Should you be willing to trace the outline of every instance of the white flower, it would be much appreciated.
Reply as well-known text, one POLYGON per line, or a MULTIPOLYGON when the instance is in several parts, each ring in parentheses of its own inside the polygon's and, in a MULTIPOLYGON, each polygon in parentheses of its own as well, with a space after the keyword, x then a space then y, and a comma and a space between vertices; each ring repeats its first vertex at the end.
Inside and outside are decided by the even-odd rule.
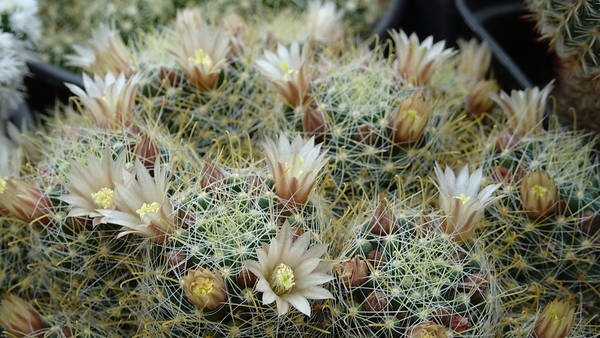
POLYGON ((101 160, 89 153, 86 166, 74 161, 71 162, 71 172, 68 176, 68 182, 63 185, 69 191, 69 195, 63 195, 59 198, 72 206, 67 216, 74 217, 78 217, 85 216, 93 218, 93 226, 98 224, 103 215, 96 210, 101 209, 115 209, 114 191, 117 184, 122 184, 131 176, 125 169, 126 152, 124 150, 114 161, 109 147, 104 150, 101 160))
POLYGON ((461 38, 457 41, 460 51, 460 56, 459 75, 466 81, 469 86, 472 86, 484 79, 489 69, 492 55, 491 50, 485 41, 480 44, 478 44, 476 39, 474 38, 467 42, 461 38))
POLYGON ((409 38, 403 30, 398 31, 392 30, 390 32, 391 36, 394 41, 397 60, 395 61, 397 69, 403 83, 408 83, 417 86, 421 86, 426 85, 434 72, 442 63, 455 54, 452 48, 444 49, 445 45, 445 41, 441 41, 433 45, 433 37, 429 35, 421 44, 415 32, 409 38))
POLYGON ((133 123, 133 109, 137 93, 138 84, 142 77, 139 73, 128 79, 122 72, 116 79, 112 73, 108 73, 105 78, 95 75, 93 80, 85 74, 83 74, 83 82, 85 90, 77 86, 65 83, 66 86, 77 96, 92 118, 97 127, 105 129, 121 130, 131 127, 133 123))
POLYGON ((229 43, 229 39, 222 28, 215 30, 210 30, 208 26, 200 23, 198 26, 191 25, 183 28, 180 32, 181 40, 172 47, 169 51, 175 58, 175 60, 184 72, 189 81, 195 86, 202 90, 207 90, 212 88, 216 85, 222 70, 226 65, 227 60, 226 57, 230 48, 229 43))
POLYGON ((335 2, 329 1, 322 2, 321 0, 314 0, 309 2, 307 14, 307 25, 310 36, 321 42, 327 42, 332 39, 335 34, 342 29, 342 18, 344 14, 344 11, 337 11, 335 2))
POLYGON ((507 124, 515 136, 522 137, 531 132, 536 133, 540 130, 545 108, 547 98, 553 87, 553 80, 541 90, 537 87, 532 88, 528 88, 524 90, 512 90, 510 97, 503 90, 499 95, 494 93, 491 97, 504 111, 508 119, 507 124))
POLYGON ((328 273, 332 264, 321 262, 320 258, 326 250, 326 244, 320 244, 307 249, 310 239, 310 233, 306 232, 294 241, 292 232, 289 224, 286 220, 282 227, 278 238, 271 241, 270 245, 263 244, 263 248, 257 250, 258 261, 249 260, 242 263, 258 278, 256 290, 264 293, 262 298, 264 305, 276 302, 278 315, 285 315, 289 310, 290 304, 303 313, 310 316, 312 309, 307 299, 319 299, 334 298, 328 290, 318 286, 333 279, 328 273))
POLYGON ((285 135, 281 135, 279 139, 279 144, 276 146, 273 140, 267 139, 264 145, 264 149, 266 159, 271 169, 275 183, 275 191, 278 197, 282 199, 284 209, 290 209, 295 208, 304 204, 311 192, 317 180, 320 176, 320 172, 328 160, 325 153, 320 152, 321 144, 314 146, 314 137, 311 137, 305 144, 299 135, 290 143, 285 135))
POLYGON ((105 24, 101 24, 98 29, 94 30, 91 37, 87 42, 87 46, 74 45, 73 47, 77 54, 75 55, 66 55, 67 64, 82 68, 92 73, 97 74, 103 77, 110 73, 115 74, 123 73, 127 77, 131 76, 135 70, 131 54, 120 37, 118 30, 111 28, 105 24))
POLYGON ((295 106, 306 103, 309 99, 311 90, 309 81, 307 51, 305 47, 301 52, 297 42, 293 41, 289 50, 282 45, 278 45, 276 54, 265 49, 265 59, 256 60, 256 65, 261 73, 268 78, 290 105, 295 106))
POLYGON ((482 169, 480 168, 470 175, 466 166, 462 168, 457 178, 453 171, 447 167, 444 173, 440 166, 436 163, 435 171, 437 178, 437 183, 434 182, 440 192, 439 201, 439 206, 442 212, 446 217, 442 223, 442 227, 445 232, 453 236, 455 240, 462 242, 474 231, 476 223, 478 222, 484 209, 491 203, 502 196, 492 197, 493 192, 499 188, 501 184, 488 185, 480 193, 479 190, 482 179, 482 169))
POLYGON ((125 231, 121 232, 118 237, 131 233, 152 239, 158 242, 162 242, 165 236, 172 232, 174 228, 174 218, 172 205, 169 200, 167 194, 169 183, 166 176, 161 170, 160 160, 156 161, 154 167, 154 179, 139 160, 135 161, 135 179, 116 184, 112 198, 114 202, 115 209, 100 209, 96 210, 103 216, 100 222, 115 224, 123 226, 125 231))

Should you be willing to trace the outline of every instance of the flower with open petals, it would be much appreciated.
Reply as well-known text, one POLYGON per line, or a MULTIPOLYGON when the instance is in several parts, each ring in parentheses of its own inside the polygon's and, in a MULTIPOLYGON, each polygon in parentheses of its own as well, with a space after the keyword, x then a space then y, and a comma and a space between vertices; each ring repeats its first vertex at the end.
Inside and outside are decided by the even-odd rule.
POLYGON ((4 298, 0 306, 0 324, 11 336, 20 337, 39 337, 44 336, 44 332, 47 328, 37 310, 34 309, 32 305, 21 298, 13 294, 4 295, 4 298))
POLYGON ((439 203, 442 213, 446 216, 442 224, 442 229, 448 234, 452 235, 455 241, 462 242, 474 231, 476 223, 478 222, 484 209, 491 203, 502 196, 492 197, 493 192, 499 188, 501 184, 494 184, 486 186, 482 191, 478 193, 482 179, 482 169, 480 168, 470 175, 466 166, 462 168, 458 176, 448 167, 447 167, 444 173, 440 166, 436 163, 435 171, 438 183, 435 183, 440 192, 439 203))
POLYGON ((257 60, 256 64, 260 72, 276 87, 279 92, 287 101, 289 105, 294 106, 302 105, 309 101, 311 91, 310 80, 308 72, 308 55, 306 47, 301 51, 298 44, 295 40, 291 45, 289 50, 282 45, 278 45, 277 54, 266 50, 265 53, 265 59, 257 60))
POLYGON ((558 299, 547 304, 544 308, 535 322, 534 333, 534 338, 563 338, 568 335, 575 320, 575 309, 569 301, 565 300, 560 301, 558 299))
POLYGON ((209 269, 199 268, 195 270, 192 269, 188 271, 188 275, 184 277, 182 281, 184 291, 191 303, 198 307, 203 308, 214 309, 224 304, 227 299, 227 291, 226 284, 221 274, 218 270, 212 271, 209 269))
POLYGON ((211 30, 207 25, 201 24, 197 26, 192 25, 181 28, 180 35, 180 41, 175 44, 169 51, 175 58, 175 60, 185 74, 188 80, 196 87, 201 90, 207 90, 213 88, 216 84, 222 71, 226 65, 226 57, 230 48, 229 43, 229 39, 226 35, 224 29, 211 30))
POLYGON ((138 84, 141 79, 141 74, 137 74, 128 79, 121 73, 116 79, 111 72, 103 78, 95 74, 93 80, 84 73, 83 78, 84 89, 71 84, 65 84, 79 99, 85 108, 85 111, 90 114, 93 121, 97 127, 104 129, 123 130, 133 127, 133 109, 137 93, 138 84))
POLYGON ((165 174, 161 169, 160 160, 155 161, 153 178, 148 171, 140 161, 135 160, 135 179, 128 180, 124 183, 117 183, 112 196, 114 203, 115 209, 100 209, 96 210, 103 216, 100 223, 109 223, 123 226, 125 231, 121 232, 118 237, 131 233, 152 239, 158 242, 162 242, 168 234, 173 232, 175 222, 172 204, 169 200, 167 194, 169 183, 165 174))
POLYGON ((308 3, 307 16, 307 26, 310 36, 318 41, 326 43, 333 39, 333 38, 338 32, 342 30, 342 19, 345 11, 337 11, 335 2, 329 1, 322 2, 321 0, 313 0, 308 3))
POLYGON ((328 160, 325 153, 320 152, 321 144, 314 146, 314 137, 310 138, 305 144, 299 135, 290 143, 285 135, 281 135, 277 147, 272 139, 267 139, 264 145, 266 159, 272 172, 275 183, 275 193, 281 200, 283 204, 283 209, 291 210, 303 205, 306 201, 320 175, 321 170, 328 160))
POLYGON ((406 338, 447 338, 449 337, 446 333, 444 326, 435 323, 431 321, 422 322, 413 326, 409 328, 406 334, 406 338))
POLYGON ((98 29, 94 30, 91 37, 87 42, 87 46, 74 45, 73 47, 77 54, 65 56, 69 65, 80 67, 90 72, 98 75, 104 77, 110 73, 115 74, 123 73, 127 78, 131 76, 135 70, 131 54, 123 42, 120 36, 119 31, 104 24, 101 24, 98 29))
POLYGON ((126 153, 124 150, 114 161, 109 146, 103 152, 102 161, 89 153, 86 166, 73 160, 71 163, 71 172, 68 176, 68 182, 63 185, 70 193, 59 198, 72 206, 67 216, 74 217, 80 217, 85 216, 93 218, 93 226, 98 224, 103 215, 96 210, 101 209, 115 209, 114 190, 117 184, 122 184, 132 175, 125 168, 126 153))
POLYGON ((445 45, 445 41, 441 41, 433 44, 433 36, 427 37, 421 44, 416 34, 412 33, 409 38, 403 30, 397 31, 391 29, 390 33, 395 45, 396 55, 396 67, 401 78, 401 82, 411 84, 415 86, 421 86, 426 85, 434 72, 442 63, 455 54, 452 48, 444 49, 445 45))
POLYGON ((287 220, 281 228, 278 238, 272 240, 270 245, 263 244, 263 248, 256 250, 259 261, 249 260, 243 262, 244 266, 258 278, 256 290, 263 293, 262 301, 265 305, 276 301, 278 315, 285 315, 289 310, 290 304, 303 313, 310 316, 312 309, 307 299, 319 299, 334 298, 330 292, 319 285, 327 282, 335 278, 328 273, 331 268, 331 264, 322 262, 320 258, 326 250, 326 244, 319 244, 307 249, 310 239, 310 232, 305 232, 293 242, 293 233, 287 220))
POLYGON ((537 87, 532 88, 528 88, 524 90, 512 90, 510 97, 504 90, 499 94, 492 94, 492 98, 503 110, 507 117, 507 126, 511 129, 513 134, 520 138, 531 132, 536 133, 542 129, 542 122, 547 98, 554 86, 552 81, 541 90, 537 87))

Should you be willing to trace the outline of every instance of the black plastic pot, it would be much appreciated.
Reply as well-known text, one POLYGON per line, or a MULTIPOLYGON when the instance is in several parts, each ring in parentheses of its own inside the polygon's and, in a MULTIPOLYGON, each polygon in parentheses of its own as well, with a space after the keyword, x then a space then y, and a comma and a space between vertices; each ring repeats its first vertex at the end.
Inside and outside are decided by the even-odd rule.
POLYGON ((554 55, 548 51, 547 44, 539 40, 539 36, 536 32, 534 20, 527 18, 530 14, 521 0, 455 0, 456 7, 464 22, 476 36, 488 43, 493 52, 494 58, 493 69, 497 72, 493 75, 498 78, 505 90, 545 85, 555 77, 553 66, 555 59, 554 55))

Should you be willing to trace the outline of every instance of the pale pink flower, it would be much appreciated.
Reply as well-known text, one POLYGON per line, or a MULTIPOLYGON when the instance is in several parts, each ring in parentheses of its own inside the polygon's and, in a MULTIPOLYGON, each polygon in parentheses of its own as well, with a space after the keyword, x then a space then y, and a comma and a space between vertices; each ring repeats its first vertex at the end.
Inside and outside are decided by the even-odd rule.
POLYGON ((441 41, 434 44, 432 35, 428 37, 421 43, 414 32, 409 38, 403 30, 397 31, 391 29, 390 33, 395 45, 396 59, 395 63, 402 83, 417 86, 422 86, 426 85, 434 72, 442 63, 456 53, 452 48, 444 49, 445 45, 445 41, 441 41))
POLYGON ((289 50, 282 45, 278 45, 276 54, 265 49, 265 59, 256 60, 257 69, 272 83, 291 106, 296 106, 304 104, 310 99, 311 88, 308 70, 308 53, 306 47, 301 51, 298 44, 295 40, 291 45, 289 50))
POLYGON ((328 160, 325 152, 321 153, 321 144, 314 145, 314 137, 312 137, 305 143, 299 135, 290 143, 286 136, 282 134, 279 139, 279 144, 276 146, 273 140, 267 139, 264 145, 264 149, 266 159, 272 172, 275 185, 275 193, 281 200, 283 204, 283 208, 289 210, 294 209, 304 204, 308 198, 316 182, 320 176, 320 171, 324 167, 328 160))
POLYGON ((344 15, 344 11, 337 11, 335 2, 331 1, 313 0, 308 3, 307 18, 307 26, 310 36, 318 41, 325 43, 331 41, 338 32, 342 30, 342 19, 344 15))
POLYGON ((22 337, 42 337, 47 328, 42 319, 38 311, 29 303, 18 296, 11 294, 6 294, 0 306, 0 325, 12 336, 21 338, 22 337))
POLYGON ((474 85, 485 78, 490 66, 492 55, 491 50, 485 41, 478 45, 478 41, 474 38, 467 42, 467 41, 461 38, 457 40, 460 52, 459 57, 460 55, 459 75, 464 79, 469 87, 474 85))
POLYGON ((319 285, 331 281, 334 277, 329 274, 332 265, 321 261, 320 257, 326 252, 326 244, 315 245, 308 250, 311 234, 308 232, 303 234, 294 241, 292 231, 287 220, 281 228, 278 238, 272 239, 269 245, 263 243, 263 248, 256 250, 258 261, 248 260, 243 262, 244 266, 258 278, 255 289, 263 294, 262 300, 264 304, 270 304, 276 302, 278 315, 285 315, 289 310, 290 304, 309 317, 312 309, 307 299, 319 299, 334 298, 330 292, 319 285))
POLYGON ((499 188, 502 184, 494 184, 486 186, 480 193, 479 190, 483 176, 481 168, 477 169, 474 173, 470 175, 466 166, 462 168, 458 176, 448 167, 447 167, 444 173, 440 166, 436 163, 435 171, 437 178, 437 183, 434 182, 440 192, 439 199, 439 206, 443 214, 446 216, 442 224, 442 228, 447 234, 452 235, 455 240, 462 242, 471 235, 484 210, 488 205, 503 196, 492 197, 493 192, 499 188))
POLYGON ((213 88, 216 84, 223 69, 225 68, 227 61, 226 57, 230 47, 229 39, 222 28, 212 30, 206 25, 200 23, 197 27, 193 25, 184 27, 180 27, 180 41, 173 45, 169 52, 174 56, 177 63, 183 71, 190 82, 199 89, 206 90, 213 88))
POLYGON ((575 308, 572 303, 566 300, 557 300, 554 301, 547 304, 541 312, 536 320, 533 335, 536 338, 562 338, 567 337, 574 323, 575 317, 575 308))

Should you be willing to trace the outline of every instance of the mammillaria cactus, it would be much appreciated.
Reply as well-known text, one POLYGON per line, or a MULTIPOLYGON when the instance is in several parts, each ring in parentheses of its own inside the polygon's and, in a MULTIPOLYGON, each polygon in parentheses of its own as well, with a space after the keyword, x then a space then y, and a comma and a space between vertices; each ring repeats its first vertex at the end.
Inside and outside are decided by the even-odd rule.
MULTIPOLYGON (((84 63, 84 88, 69 86, 74 95, 69 105, 59 106, 35 132, 20 136, 11 133, 9 146, 0 145, 0 246, 0 293, 29 310, 36 330, 52 337, 434 337, 564 337, 588 337, 598 332, 599 230, 598 168, 590 159, 591 148, 579 131, 563 132, 552 117, 542 124, 546 89, 497 94, 497 88, 477 89, 488 71, 485 44, 465 43, 458 54, 429 39, 420 42, 403 32, 370 50, 350 32, 324 38, 315 32, 306 15, 290 14, 285 23, 305 30, 294 33, 278 29, 282 19, 256 20, 234 16, 224 23, 220 10, 185 10, 174 23, 141 33, 145 38, 124 43, 127 71, 119 67, 94 68, 84 63), (202 39, 196 34, 216 31, 211 44, 175 47, 180 41, 202 39), (392 59, 382 57, 387 43, 392 47, 392 59), (476 59, 473 70, 462 62, 476 59)), ((10 315, 0 323, 9 335, 24 327, 22 318, 10 315)), ((101 43, 90 49, 96 57, 112 47, 101 43)), ((331 14, 331 3, 319 3, 331 14)))

